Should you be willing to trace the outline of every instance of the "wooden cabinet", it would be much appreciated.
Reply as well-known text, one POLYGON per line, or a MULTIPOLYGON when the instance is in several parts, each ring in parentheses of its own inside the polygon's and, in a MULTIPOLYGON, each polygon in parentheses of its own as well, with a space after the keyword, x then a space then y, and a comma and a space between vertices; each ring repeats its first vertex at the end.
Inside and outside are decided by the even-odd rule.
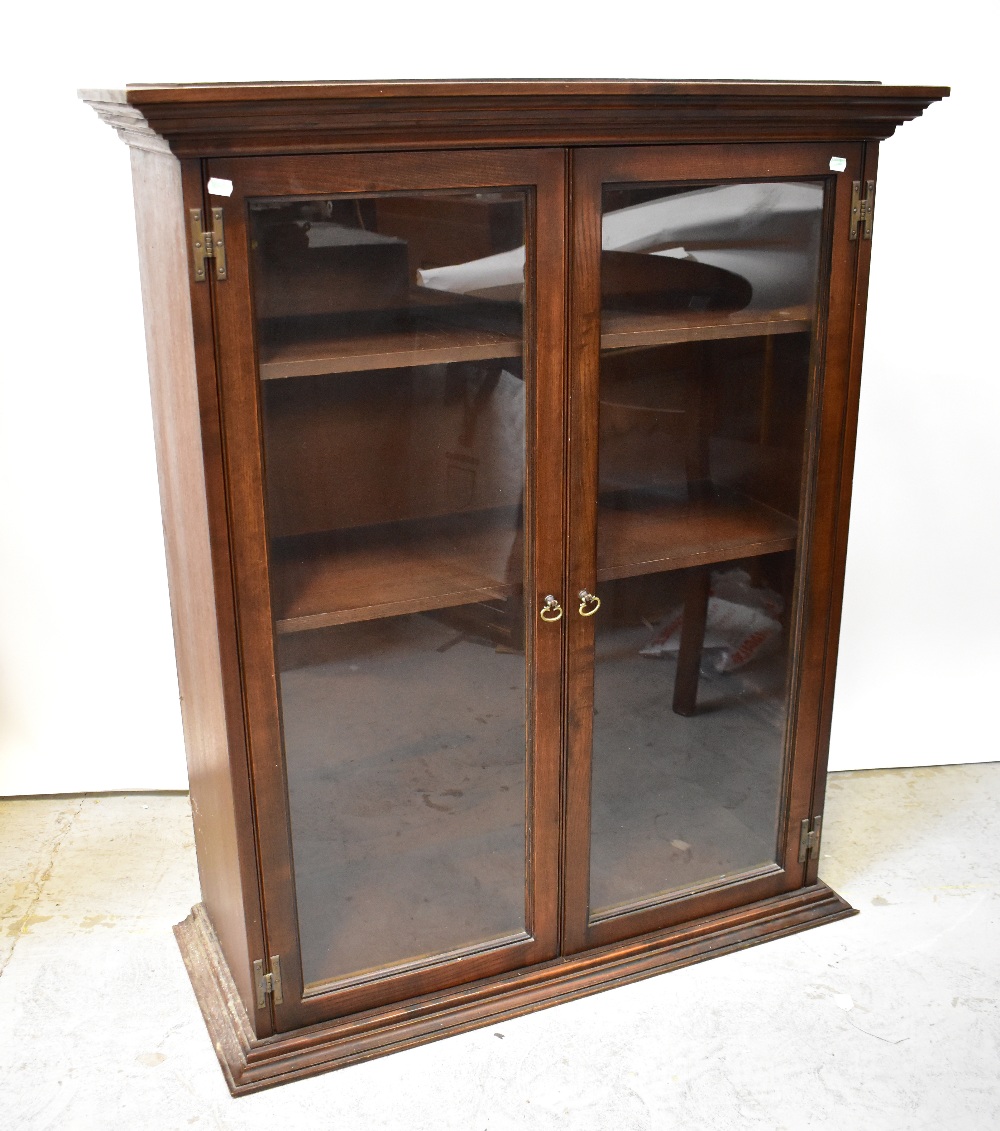
POLYGON ((161 483, 203 905, 177 930, 182 950, 231 1088, 239 1093, 410 1045, 852 914, 817 872, 879 140, 947 91, 854 84, 508 82, 140 87, 84 95, 131 145, 161 483))

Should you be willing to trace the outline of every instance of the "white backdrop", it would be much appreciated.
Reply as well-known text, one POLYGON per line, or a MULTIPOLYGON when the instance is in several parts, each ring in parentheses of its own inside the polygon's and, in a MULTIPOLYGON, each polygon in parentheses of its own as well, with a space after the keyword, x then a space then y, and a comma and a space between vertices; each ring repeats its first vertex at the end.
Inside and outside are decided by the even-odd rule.
POLYGON ((230 0, 142 7, 117 1, 60 10, 24 5, 5 24, 5 323, 0 412, 0 795, 186 787, 152 444, 127 148, 75 96, 76 87, 159 81, 345 78, 572 77, 863 79, 953 86, 953 96, 883 145, 853 518, 832 751, 835 769, 1000 758, 992 722, 992 692, 1000 681, 1000 602, 991 569, 1000 556, 1000 376, 993 347, 998 225, 989 205, 997 189, 991 46, 996 43, 995 7, 957 0, 926 22, 913 4, 878 2, 832 10, 796 2, 636 6, 435 2, 346 6, 310 1, 272 8, 230 0))

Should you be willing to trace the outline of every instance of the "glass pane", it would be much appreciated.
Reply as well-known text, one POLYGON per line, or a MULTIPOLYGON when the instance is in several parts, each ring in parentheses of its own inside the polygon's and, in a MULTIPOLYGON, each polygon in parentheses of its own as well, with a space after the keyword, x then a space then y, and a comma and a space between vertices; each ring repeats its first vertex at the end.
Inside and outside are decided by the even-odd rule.
POLYGON ((266 463, 266 506, 295 880, 304 980, 314 985, 440 956, 525 932, 526 770, 524 560, 525 390, 522 357, 526 193, 493 191, 271 200, 251 205, 251 246, 266 463), (517 270, 502 288, 481 286, 460 265, 511 251, 517 270))
POLYGON ((682 187, 607 185, 603 217, 598 546, 598 594, 592 794, 591 918, 647 903, 775 863, 782 788, 798 524, 801 503, 823 200, 819 183, 775 182, 682 187))

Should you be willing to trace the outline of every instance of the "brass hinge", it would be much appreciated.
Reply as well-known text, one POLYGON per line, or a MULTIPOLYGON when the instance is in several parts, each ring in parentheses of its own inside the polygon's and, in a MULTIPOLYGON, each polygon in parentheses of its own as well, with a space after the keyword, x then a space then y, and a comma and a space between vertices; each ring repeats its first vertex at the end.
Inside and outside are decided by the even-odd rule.
POLYGON ((264 973, 264 963, 261 959, 253 962, 253 970, 257 1009, 263 1009, 265 1005, 267 996, 272 996, 275 1003, 281 1005, 283 1001, 280 966, 280 956, 272 955, 269 960, 270 972, 264 973))
POLYGON ((802 821, 800 827, 800 838, 798 858, 799 863, 805 863, 808 859, 819 855, 821 833, 822 817, 818 815, 811 819, 807 818, 802 821))
POLYGON ((861 199, 861 182, 854 180, 852 188, 852 202, 850 228, 850 240, 856 240, 859 225, 864 226, 864 239, 872 239, 875 186, 874 180, 865 181, 866 189, 866 197, 861 199))
POLYGON ((208 230, 203 229, 202 209, 190 209, 190 225, 195 274, 195 281, 205 281, 207 276, 205 261, 210 258, 214 260, 216 271, 216 279, 221 281, 227 279, 223 211, 222 207, 215 207, 211 209, 212 215, 212 228, 208 230))

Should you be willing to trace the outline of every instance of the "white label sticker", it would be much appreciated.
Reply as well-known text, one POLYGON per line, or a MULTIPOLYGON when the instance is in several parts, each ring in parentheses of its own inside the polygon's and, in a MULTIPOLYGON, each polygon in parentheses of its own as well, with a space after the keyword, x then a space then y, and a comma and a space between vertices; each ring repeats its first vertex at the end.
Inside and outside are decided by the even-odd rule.
POLYGON ((212 195, 228 197, 232 195, 233 189, 233 182, 227 179, 212 177, 208 179, 207 187, 208 193, 212 195))
POLYGON ((846 170, 847 166, 847 159, 843 157, 835 156, 830 158, 829 167, 831 171, 842 172, 846 170))

